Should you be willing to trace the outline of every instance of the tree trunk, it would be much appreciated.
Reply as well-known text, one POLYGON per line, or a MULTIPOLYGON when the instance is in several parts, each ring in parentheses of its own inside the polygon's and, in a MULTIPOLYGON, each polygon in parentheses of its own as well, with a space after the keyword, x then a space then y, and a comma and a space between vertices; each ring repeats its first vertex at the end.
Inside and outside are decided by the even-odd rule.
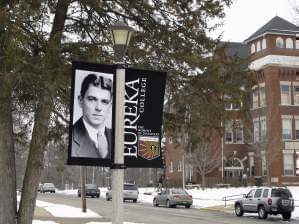
MULTIPOLYGON (((48 78, 45 76, 45 82, 38 99, 38 103, 35 114, 34 125, 27 164, 26 171, 23 183, 23 190, 17 218, 18 224, 31 224, 33 219, 34 211, 36 203, 37 191, 38 186, 42 172, 44 154, 48 140, 48 128, 50 117, 50 110, 49 106, 51 102, 51 95, 48 91, 51 87, 51 83, 47 80, 51 80, 51 71, 48 78)), ((53 54, 53 52, 59 53, 59 48, 65 23, 68 6, 70 2, 69 0, 59 0, 57 4, 53 25, 48 44, 47 52, 51 52, 48 54, 53 54)), ((45 70, 51 70, 52 66, 49 61, 45 70)))
POLYGON ((47 144, 48 132, 48 126, 50 115, 49 102, 50 104, 50 97, 44 89, 42 95, 41 95, 39 104, 37 109, 35 113, 34 126, 31 143, 30 146, 30 150, 27 162, 27 166, 25 175, 23 183, 23 189, 18 214, 18 224, 32 224, 33 217, 36 201, 38 184, 42 173, 43 165, 44 152, 47 144))
POLYGON ((201 188, 204 190, 206 187, 206 176, 205 172, 202 172, 201 175, 201 188))
POLYGON ((7 21, 6 13, 8 10, 8 1, 0 1, 1 20, 0 27, 0 57, 1 63, 0 70, 0 224, 15 224, 16 222, 17 203, 16 194, 16 177, 15 154, 14 143, 12 109, 12 88, 10 84, 10 81, 13 75, 5 72, 12 70, 10 64, 12 62, 7 55, 7 51, 11 46, 10 42, 12 33, 10 29, 10 25, 7 21))
POLYGON ((2 73, 0 79, 0 100, 1 104, 0 109, 0 200, 1 198, 0 207, 0 223, 7 224, 15 224, 16 222, 17 203, 16 200, 16 178, 14 146, 13 133, 12 109, 11 100, 11 90, 9 86, 5 81, 2 73))

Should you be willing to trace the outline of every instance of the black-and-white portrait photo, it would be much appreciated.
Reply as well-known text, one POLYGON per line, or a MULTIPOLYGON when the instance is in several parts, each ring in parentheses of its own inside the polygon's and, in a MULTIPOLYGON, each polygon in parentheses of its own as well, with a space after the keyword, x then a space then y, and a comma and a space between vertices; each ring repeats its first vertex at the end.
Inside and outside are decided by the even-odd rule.
POLYGON ((70 144, 69 158, 77 160, 83 158, 83 166, 87 160, 85 159, 105 159, 110 160, 112 159, 113 135, 112 131, 113 125, 112 126, 113 110, 113 83, 114 75, 112 74, 89 70, 77 69, 72 70, 74 74, 73 93, 73 99, 70 144))

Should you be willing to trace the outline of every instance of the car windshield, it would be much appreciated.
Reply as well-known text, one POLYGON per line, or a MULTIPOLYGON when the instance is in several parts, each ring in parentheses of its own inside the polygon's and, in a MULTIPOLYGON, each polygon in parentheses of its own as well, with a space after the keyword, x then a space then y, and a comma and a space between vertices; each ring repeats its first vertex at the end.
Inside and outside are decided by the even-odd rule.
POLYGON ((46 183, 42 186, 47 187, 54 187, 54 184, 52 183, 46 183))
POLYGON ((271 196, 274 197, 279 197, 283 196, 292 197, 292 195, 288 189, 272 189, 271 196))
POLYGON ((187 194, 187 192, 182 189, 171 189, 171 193, 174 194, 187 194))
POLYGON ((86 184, 85 187, 87 189, 97 189, 97 185, 95 184, 86 184))
POLYGON ((137 186, 135 185, 124 185, 124 190, 137 190, 137 186))

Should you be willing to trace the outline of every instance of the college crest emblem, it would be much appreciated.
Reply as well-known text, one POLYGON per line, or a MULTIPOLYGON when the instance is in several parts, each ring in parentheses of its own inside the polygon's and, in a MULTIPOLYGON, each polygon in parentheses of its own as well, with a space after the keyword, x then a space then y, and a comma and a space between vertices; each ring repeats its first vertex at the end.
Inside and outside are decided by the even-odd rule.
POLYGON ((159 157, 160 157, 160 151, 161 153, 159 142, 159 137, 147 136, 140 136, 139 139, 138 155, 143 158, 147 160, 153 160, 159 157))

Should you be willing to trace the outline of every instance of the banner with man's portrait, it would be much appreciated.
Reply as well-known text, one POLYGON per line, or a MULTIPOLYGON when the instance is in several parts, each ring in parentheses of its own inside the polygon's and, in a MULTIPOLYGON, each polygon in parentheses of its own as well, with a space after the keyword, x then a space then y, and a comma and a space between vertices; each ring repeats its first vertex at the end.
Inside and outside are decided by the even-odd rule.
POLYGON ((125 99, 124 132, 124 147, 125 167, 163 168, 161 141, 162 136, 161 131, 163 112, 164 95, 165 91, 166 74, 165 72, 134 69, 130 68, 126 69, 125 86, 125 99))
POLYGON ((114 138, 115 90, 115 66, 77 62, 73 62, 72 67, 72 86, 70 116, 70 123, 69 146, 67 165, 74 165, 112 166, 114 157, 114 138))

